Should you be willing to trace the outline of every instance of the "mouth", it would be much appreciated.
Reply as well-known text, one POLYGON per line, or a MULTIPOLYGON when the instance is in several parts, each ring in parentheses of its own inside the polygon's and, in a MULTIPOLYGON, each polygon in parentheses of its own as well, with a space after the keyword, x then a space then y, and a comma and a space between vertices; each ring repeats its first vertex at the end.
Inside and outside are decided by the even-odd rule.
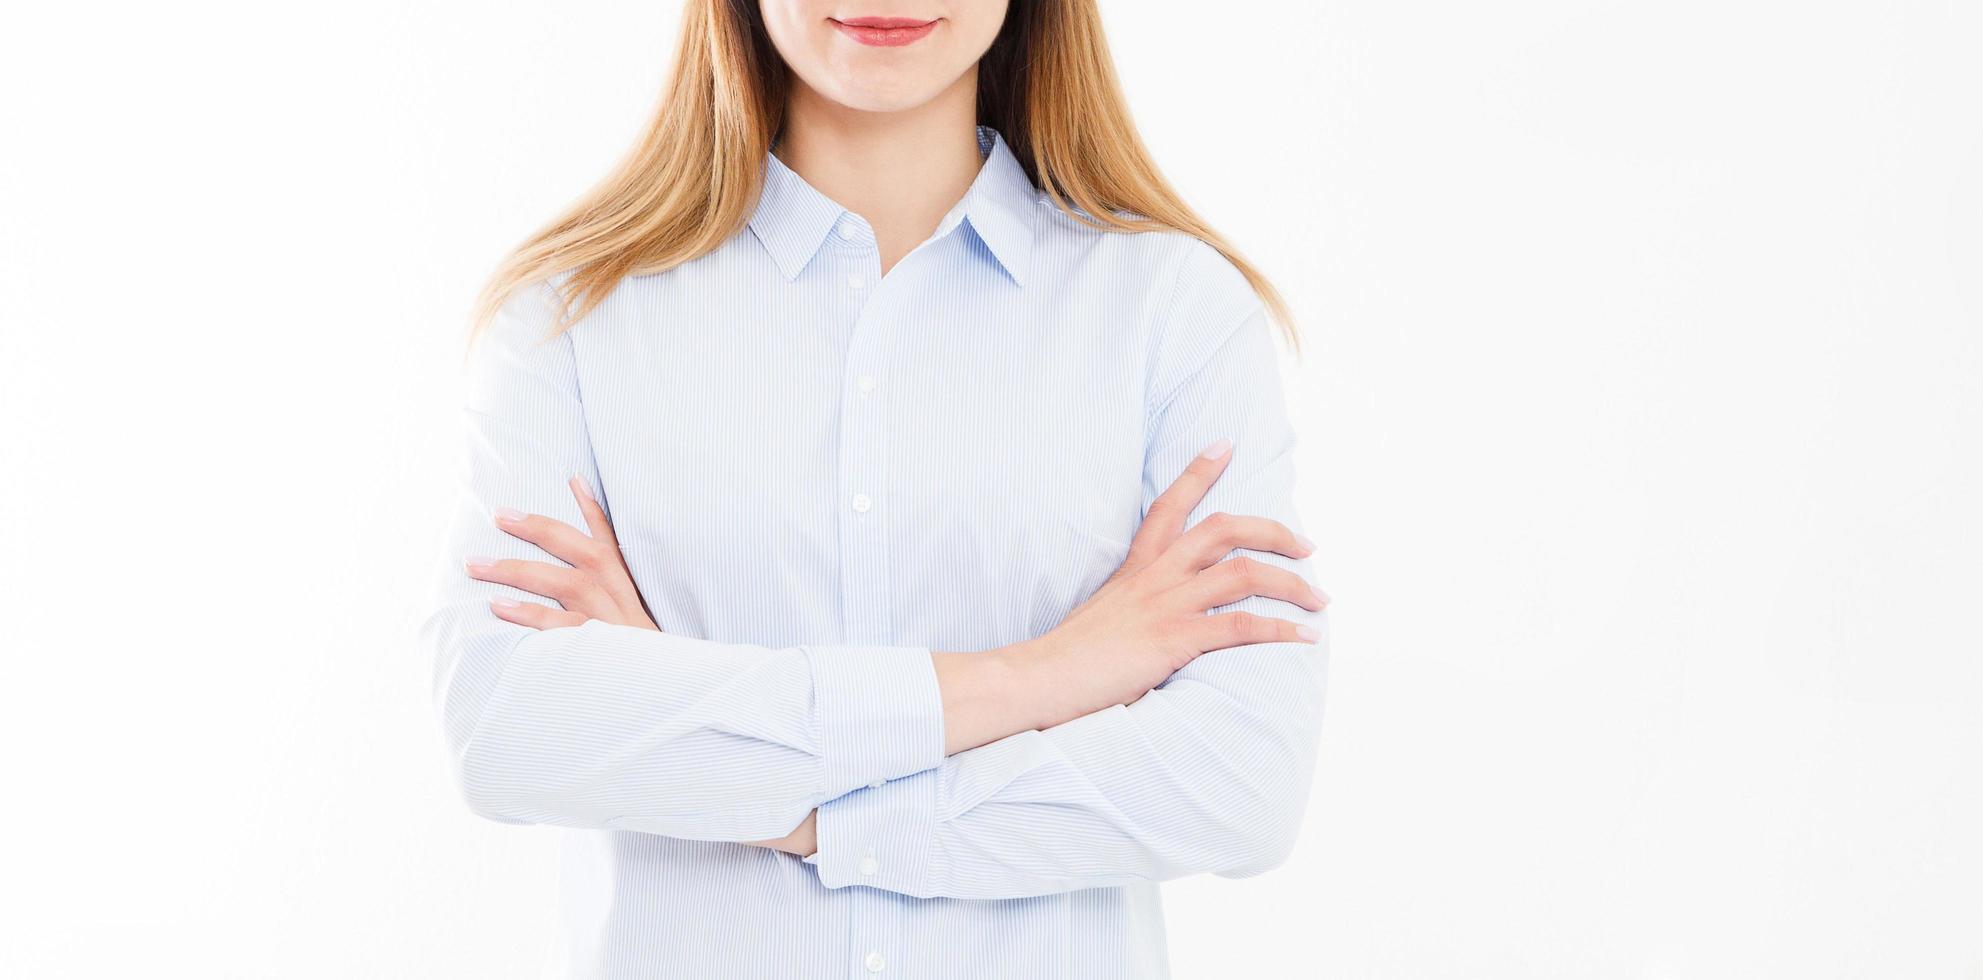
POLYGON ((845 19, 829 18, 835 28, 860 43, 871 46, 896 47, 911 44, 929 35, 940 19, 926 20, 897 17, 855 17, 845 19))

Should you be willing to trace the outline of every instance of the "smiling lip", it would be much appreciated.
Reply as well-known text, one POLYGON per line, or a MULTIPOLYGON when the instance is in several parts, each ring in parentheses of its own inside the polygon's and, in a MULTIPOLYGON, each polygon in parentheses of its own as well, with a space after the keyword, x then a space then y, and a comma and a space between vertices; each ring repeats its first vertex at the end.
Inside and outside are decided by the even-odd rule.
POLYGON ((920 21, 912 18, 890 17, 859 17, 842 20, 836 19, 832 21, 835 27, 858 42, 872 46, 901 46, 913 43, 928 35, 937 24, 936 20, 920 21))

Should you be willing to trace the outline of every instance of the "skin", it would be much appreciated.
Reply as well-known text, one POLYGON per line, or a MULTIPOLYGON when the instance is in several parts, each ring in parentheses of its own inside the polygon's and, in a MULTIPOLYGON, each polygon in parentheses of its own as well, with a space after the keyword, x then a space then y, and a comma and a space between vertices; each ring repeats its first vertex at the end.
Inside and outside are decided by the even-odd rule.
MULTIPOLYGON (((1224 558, 1237 548, 1306 558, 1314 547, 1277 520, 1215 512, 1186 530, 1183 524, 1230 461, 1230 443, 1221 439, 1196 458, 1149 509, 1120 568, 1046 636, 989 651, 931 653, 942 701, 947 755, 1027 730, 1048 728, 1111 706, 1133 702, 1193 659, 1209 651, 1262 642, 1316 642, 1313 631, 1286 620, 1238 611, 1206 616, 1209 609, 1255 595, 1285 600, 1312 611, 1326 607, 1328 598, 1293 572, 1247 557, 1224 558)), ((867 0, 762 0, 771 40, 796 76, 778 156, 808 182, 868 220, 875 231, 884 272, 932 233, 944 212, 962 197, 982 164, 975 137, 976 63, 992 42, 1006 13, 1004 0, 867 0), (871 47, 844 36, 830 21, 835 17, 894 16, 941 20, 928 36, 906 47, 871 47)), ((576 476, 568 482, 588 526, 583 531, 549 517, 499 507, 493 518, 500 529, 538 546, 562 562, 469 559, 467 574, 554 600, 558 606, 492 599, 494 615, 536 630, 578 625, 592 619, 660 631, 627 570, 607 515, 576 476)), ((748 843, 807 857, 816 849, 816 809, 786 837, 748 843)))

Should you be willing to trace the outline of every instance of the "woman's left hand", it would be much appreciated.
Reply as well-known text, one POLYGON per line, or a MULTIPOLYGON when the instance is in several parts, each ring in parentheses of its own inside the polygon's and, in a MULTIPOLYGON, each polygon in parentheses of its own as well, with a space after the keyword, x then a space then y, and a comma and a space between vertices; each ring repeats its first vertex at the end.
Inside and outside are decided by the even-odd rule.
POLYGON ((467 559, 467 575, 478 580, 507 585, 557 601, 563 608, 497 598, 490 601, 492 612, 503 620, 538 629, 580 625, 590 619, 659 631, 635 587, 606 514, 578 476, 568 481, 591 534, 549 517, 499 507, 495 513, 496 525, 507 533, 534 544, 572 567, 534 560, 473 558, 467 559))

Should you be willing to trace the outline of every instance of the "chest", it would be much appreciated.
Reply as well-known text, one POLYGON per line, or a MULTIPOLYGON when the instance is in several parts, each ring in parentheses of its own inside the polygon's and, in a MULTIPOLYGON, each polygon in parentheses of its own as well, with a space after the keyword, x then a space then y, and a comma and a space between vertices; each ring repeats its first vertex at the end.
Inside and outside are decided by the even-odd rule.
POLYGON ((894 639, 972 648, 1036 636, 1056 623, 1118 567, 1140 518, 1145 417, 1143 364, 1131 332, 1097 304, 991 290, 941 311, 887 284, 861 298, 776 289, 718 304, 700 301, 680 283, 626 307, 605 329, 573 334, 589 434, 616 528, 643 596, 672 627, 732 641, 789 642, 833 636, 857 589, 888 611, 894 639))

